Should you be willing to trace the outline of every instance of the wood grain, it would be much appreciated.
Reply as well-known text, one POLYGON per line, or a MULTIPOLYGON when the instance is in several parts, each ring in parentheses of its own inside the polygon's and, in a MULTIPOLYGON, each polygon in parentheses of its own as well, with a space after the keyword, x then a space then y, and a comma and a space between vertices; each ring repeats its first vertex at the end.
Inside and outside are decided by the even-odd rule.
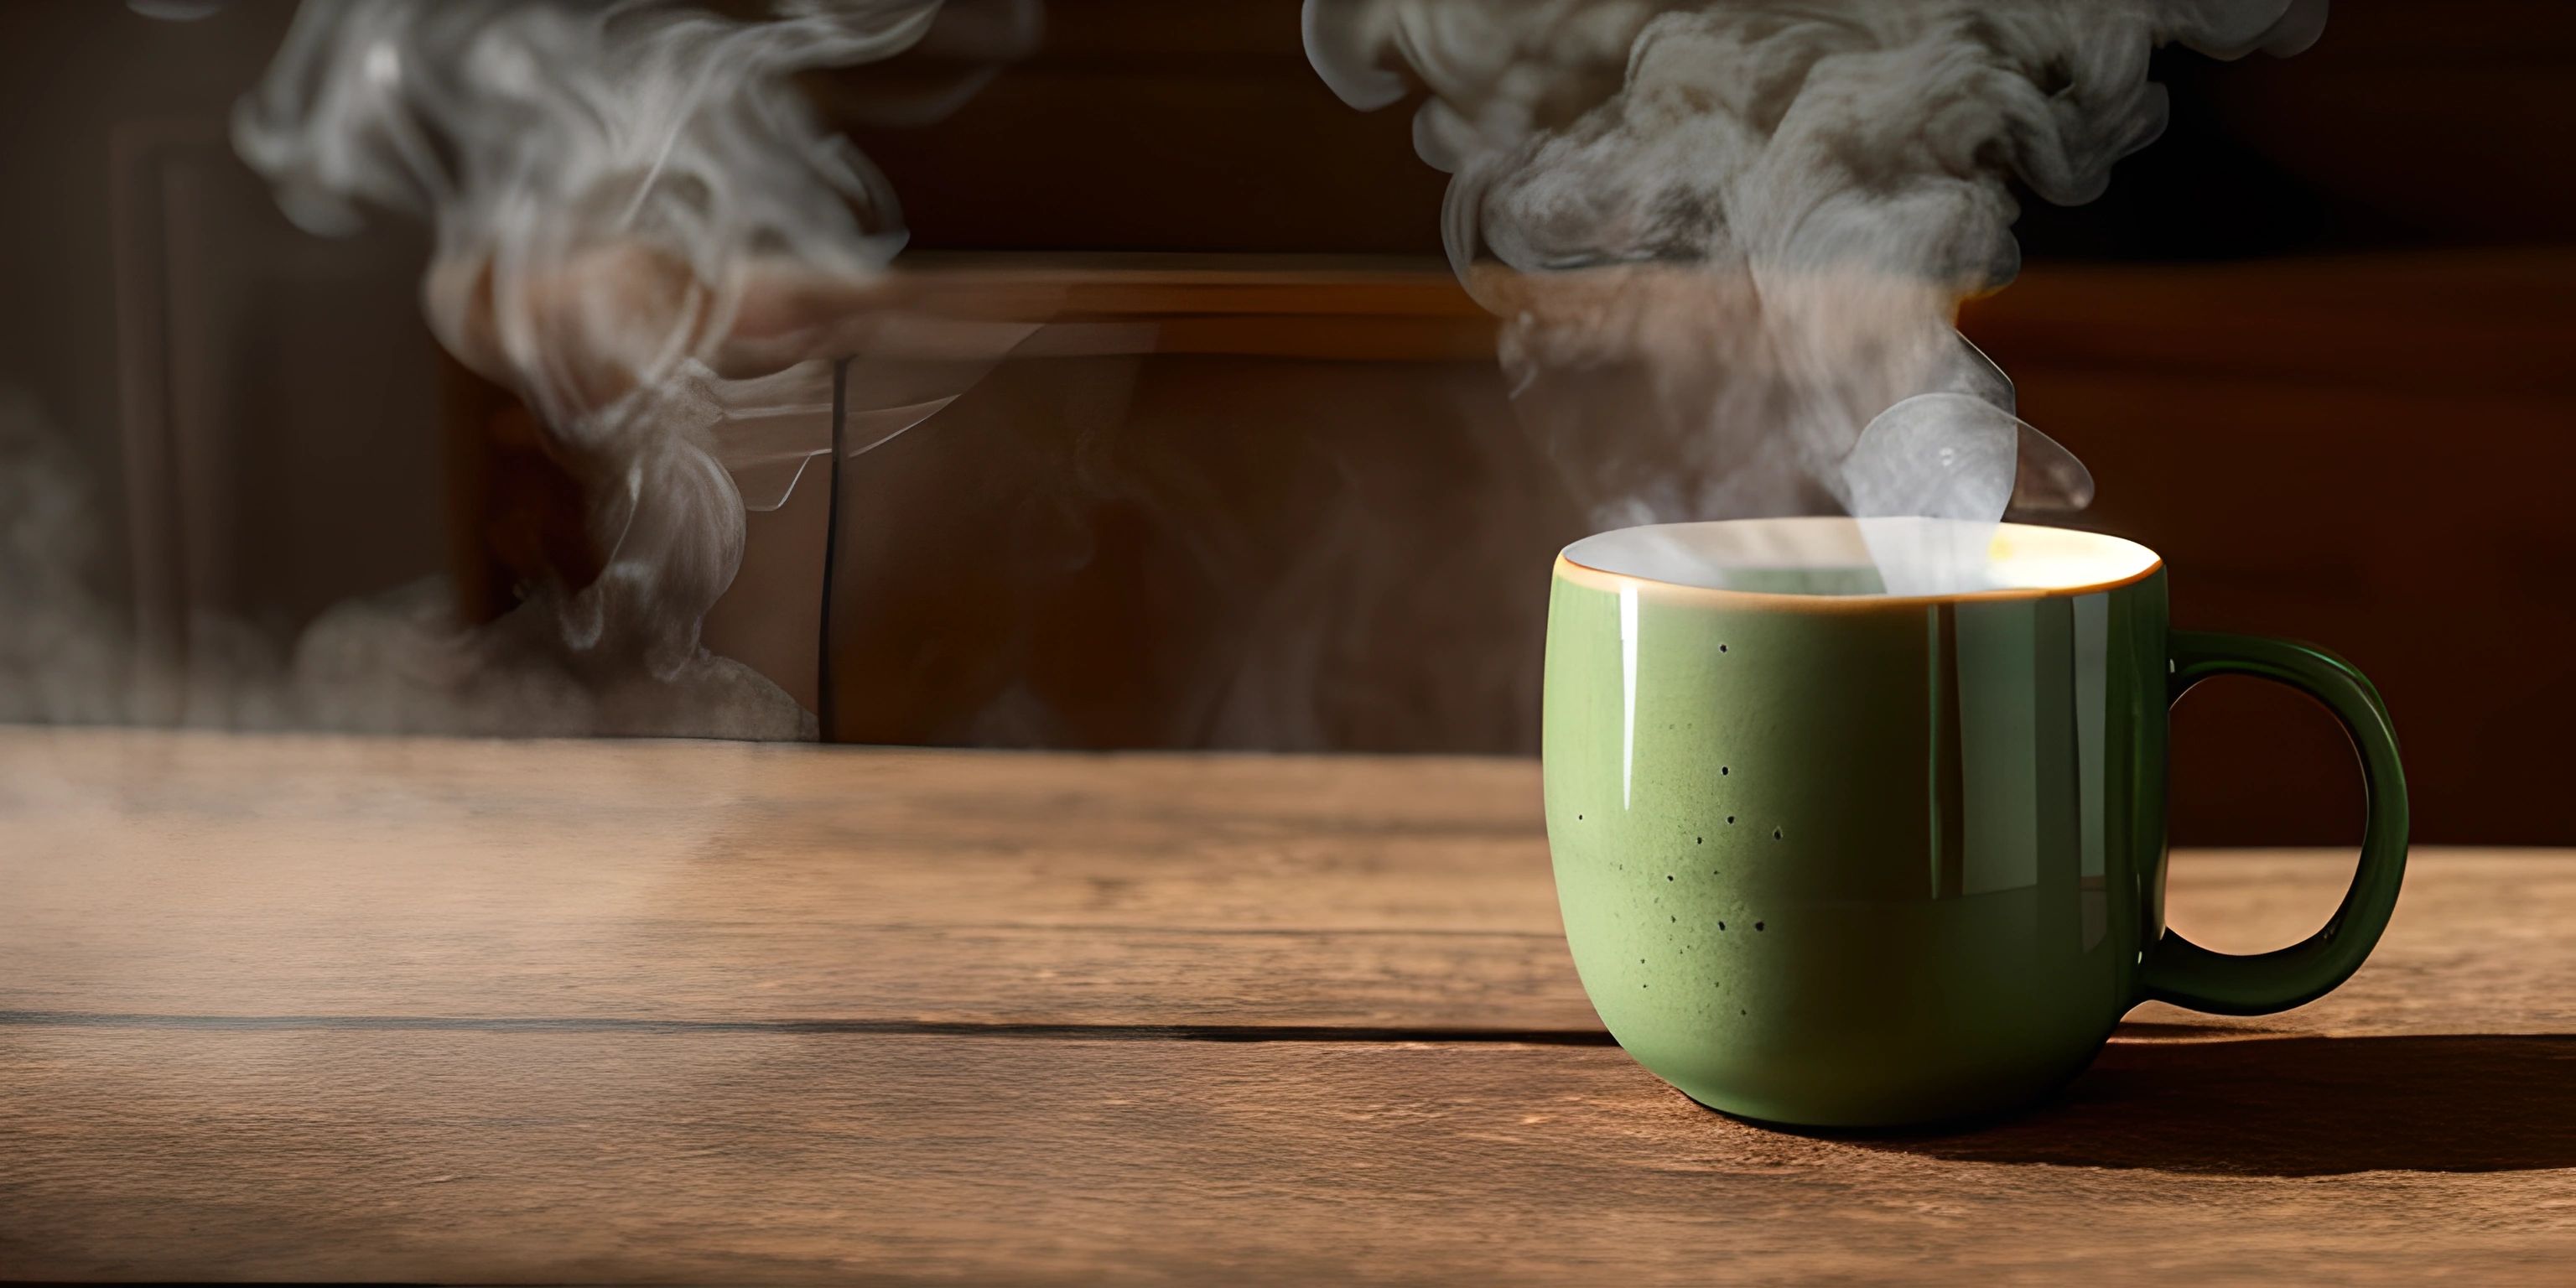
POLYGON ((1274 1023, 1594 1028, 1557 934, 1531 765, 1508 761, 1140 756, 1105 758, 679 744, 452 743, 31 731, 0 738, 0 811, 15 839, 0 865, 0 1008, 212 1013, 846 1017, 1011 1021, 1274 1023))
POLYGON ((1574 1277, 1653 1283, 1925 1280, 2049 1284, 2153 1275, 2170 1282, 2411 1282, 2443 1270, 2470 1282, 2560 1282, 2576 1248, 2576 1133, 2563 1092, 2576 1068, 2576 1039, 2314 1039, 2118 1043, 2070 1101, 1984 1134, 1871 1141, 1798 1137, 1750 1127, 1698 1109, 1612 1050, 1501 1046, 1065 1041, 804 1034, 17 1029, 0 1030, 0 1261, 31 1277, 472 1279, 478 1281, 753 1280, 1562 1282, 1574 1277))
MULTIPOLYGON (((1359 757, 1054 756, 681 743, 503 743, 30 730, 0 736, 0 812, 13 841, 0 860, 0 1009, 215 1015, 402 1015, 1089 1024, 1258 1024, 1565 1032, 1598 1030, 1561 942, 1531 763, 1511 760, 1359 757)), ((2325 1001, 2260 1026, 2335 1033, 2576 1032, 2576 954, 2557 950, 2555 927, 2576 923, 2576 864, 2517 851, 2419 854, 2392 931, 2361 976, 2325 1001)), ((2337 853, 2181 855, 2170 888, 2171 919, 2213 948, 2258 952, 2310 933, 2338 899, 2352 860, 2337 853)))
MULTIPOLYGON (((0 1277, 1071 1282, 1203 1280, 1810 1282, 1970 1277, 2008 1284, 2111 1278, 2559 1281, 2576 1248, 2576 963, 2558 931, 2576 912, 2576 860, 2537 852, 2423 852, 2383 949, 2348 987, 2297 1013, 2235 1022, 2142 1007, 2090 1073, 2050 1106, 1975 1130, 1896 1138, 1806 1138, 1700 1111, 1604 1043, 1558 940, 1530 764, 1506 760, 1028 755, 664 743, 475 743, 99 731, 0 732, 0 1277)), ((2180 855, 2172 920, 2212 947, 2256 950, 2312 929, 2350 869, 2341 854, 2180 855)))

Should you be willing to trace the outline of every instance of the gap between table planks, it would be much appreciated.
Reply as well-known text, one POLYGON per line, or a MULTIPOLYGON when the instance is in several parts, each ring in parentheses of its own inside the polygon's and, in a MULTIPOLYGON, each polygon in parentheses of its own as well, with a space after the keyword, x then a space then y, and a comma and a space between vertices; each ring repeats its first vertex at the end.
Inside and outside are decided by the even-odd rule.
MULTIPOLYGON (((1558 941, 1531 765, 1509 761, 1171 756, 1083 757, 638 743, 481 743, 90 731, 2 731, 0 749, 0 1273, 49 1276, 563 1279, 1275 1277, 1524 1280, 1616 1269, 1642 1281, 1965 1276, 2028 1283, 2118 1271, 2401 1280, 2442 1268, 2545 1281, 2576 1260, 2576 959, 2557 935, 2576 908, 2576 863, 2536 852, 2422 853, 2382 953, 2347 989, 2291 1015, 2224 1022, 2148 1007, 2064 1099, 1979 1131, 1878 1141, 1783 1136, 1699 1111, 1605 1046, 1558 941)), ((2342 854, 2181 855, 2170 893, 2176 923, 2223 948, 2285 943, 2320 920, 2350 864, 2342 854)))

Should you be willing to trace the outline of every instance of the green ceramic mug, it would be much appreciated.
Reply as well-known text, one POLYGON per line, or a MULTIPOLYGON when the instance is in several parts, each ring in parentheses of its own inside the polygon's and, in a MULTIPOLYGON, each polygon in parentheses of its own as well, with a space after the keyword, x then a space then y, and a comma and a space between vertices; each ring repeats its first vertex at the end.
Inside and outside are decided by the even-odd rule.
POLYGON ((2144 547, 2112 537, 2043 527, 1809 518, 1669 525, 1610 532, 1570 545, 1556 564, 1548 630, 1543 739, 1547 823, 1565 930, 1586 991, 1612 1034, 1643 1065, 1704 1105, 1757 1120, 1822 1127, 1892 1126, 1984 1115, 2041 1099, 2085 1067, 2125 1012, 2149 998, 2227 1015, 2277 1012, 2322 996, 2357 970, 2393 911, 2406 855, 2407 802, 2385 707, 2365 678, 2329 653, 2277 640, 2170 631, 2162 562, 2144 547), (2204 950, 2163 927, 2168 706, 2196 681, 2237 672, 2302 688, 2339 716, 2361 753, 2370 805, 2353 885, 2326 927, 2299 945, 2254 956, 2204 950), (1967 544, 1979 552, 1944 594, 1887 595, 1869 552, 1967 544))

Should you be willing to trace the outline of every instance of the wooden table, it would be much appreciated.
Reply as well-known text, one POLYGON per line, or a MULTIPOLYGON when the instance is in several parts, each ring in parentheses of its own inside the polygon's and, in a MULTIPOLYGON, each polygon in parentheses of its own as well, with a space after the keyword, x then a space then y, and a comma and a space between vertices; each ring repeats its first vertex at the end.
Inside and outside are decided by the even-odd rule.
MULTIPOLYGON (((1830 1139, 1763 1131, 1696 1108, 1634 1065, 1597 1027, 1558 936, 1531 763, 1506 761, 924 753, 698 744, 531 744, 0 730, 0 1276, 33 1277, 691 1280, 1716 1282, 2242 1280, 2561 1282, 2576 1268, 2576 858, 2528 852, 2421 851, 2382 950, 2348 987, 2299 1013, 2235 1022, 2146 1007, 2061 1101, 1984 1131, 1830 1139)), ((2285 942, 2322 919, 2350 865, 2346 855, 2250 853, 2178 857, 2172 916, 2205 943, 2241 949, 2285 942)))

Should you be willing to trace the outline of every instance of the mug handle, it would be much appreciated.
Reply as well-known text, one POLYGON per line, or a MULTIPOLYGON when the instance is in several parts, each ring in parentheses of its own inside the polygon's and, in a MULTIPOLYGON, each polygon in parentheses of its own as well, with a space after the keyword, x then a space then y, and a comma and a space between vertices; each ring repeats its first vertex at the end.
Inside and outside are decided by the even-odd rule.
POLYGON ((2270 638, 2201 632, 2174 632, 2170 637, 2169 704, 2201 681, 2222 674, 2253 675, 2297 688, 2322 702, 2344 726, 2362 760, 2367 801, 2365 829, 2356 873, 2342 903, 2320 931, 2294 946, 2255 955, 2223 954, 2204 949, 2168 928, 2146 954, 2141 977, 2143 996, 2208 1013, 2254 1015, 2287 1010, 2320 997, 2350 978, 2374 947, 2390 917, 2400 889, 2408 849, 2409 807, 2394 732, 2382 700, 2366 678, 2337 655, 2311 646, 2270 638))

